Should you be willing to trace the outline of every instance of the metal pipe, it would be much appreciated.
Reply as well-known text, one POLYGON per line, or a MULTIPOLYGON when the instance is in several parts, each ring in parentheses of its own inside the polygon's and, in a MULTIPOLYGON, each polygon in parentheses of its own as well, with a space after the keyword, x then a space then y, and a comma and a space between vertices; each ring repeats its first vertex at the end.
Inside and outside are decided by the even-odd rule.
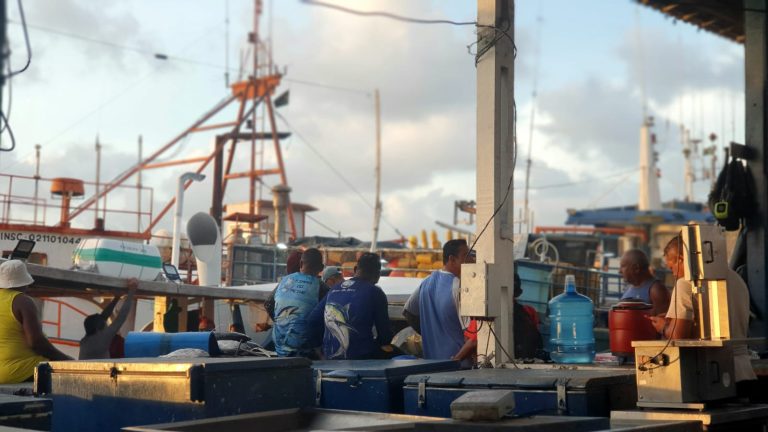
MULTIPOLYGON (((277 135, 277 128, 270 94, 268 93, 264 95, 271 128, 273 135, 273 142, 277 160, 280 171, 281 184, 288 186, 286 173, 281 151, 279 139, 277 135)), ((297 233, 294 216, 293 207, 288 199, 287 206, 288 220, 291 230, 291 234, 293 238, 297 238, 297 233)))
POLYGON ((376 182, 376 190, 374 216, 373 231, 373 235, 370 250, 372 253, 376 251, 382 207, 380 196, 381 182, 381 135, 380 112, 380 97, 379 90, 375 88, 374 97, 376 123, 376 164, 375 168, 376 182))
POLYGON ((173 223, 173 229, 172 250, 171 263, 178 269, 180 258, 181 221, 183 210, 183 199, 186 182, 197 181, 201 181, 205 179, 205 175, 193 172, 188 172, 181 175, 178 180, 176 198, 176 208, 173 223))
MULTIPOLYGON (((142 196, 141 192, 142 186, 142 169, 140 168, 137 173, 137 186, 136 184, 137 192, 137 231, 141 231, 142 204, 141 200, 142 196)), ((143 139, 142 135, 139 135, 138 140, 138 163, 140 167, 141 165, 143 149, 143 139)))
MULTIPOLYGON (((95 185, 95 195, 98 196, 100 187, 100 168, 101 150, 101 146, 99 140, 99 136, 97 135, 95 144, 96 156, 96 162, 95 185)), ((99 209, 98 200, 96 200, 95 204, 94 221, 94 226, 95 228, 99 226, 98 220, 99 216, 99 209)))
POLYGON ((34 180, 35 178, 34 185, 34 224, 37 224, 38 220, 38 207, 39 191, 40 169, 40 155, 41 145, 36 143, 35 148, 35 154, 36 166, 34 180))

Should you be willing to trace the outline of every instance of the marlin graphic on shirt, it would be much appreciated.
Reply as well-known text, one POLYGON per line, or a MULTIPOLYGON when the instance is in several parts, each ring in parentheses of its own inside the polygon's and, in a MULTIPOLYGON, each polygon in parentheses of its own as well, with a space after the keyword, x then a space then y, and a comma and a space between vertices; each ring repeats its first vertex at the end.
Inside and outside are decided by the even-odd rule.
POLYGON ((349 317, 349 304, 342 306, 332 303, 326 303, 324 311, 324 319, 326 327, 334 339, 338 341, 340 346, 337 351, 330 356, 330 358, 336 358, 339 356, 345 356, 349 346, 349 335, 350 331, 357 331, 348 323, 349 317))

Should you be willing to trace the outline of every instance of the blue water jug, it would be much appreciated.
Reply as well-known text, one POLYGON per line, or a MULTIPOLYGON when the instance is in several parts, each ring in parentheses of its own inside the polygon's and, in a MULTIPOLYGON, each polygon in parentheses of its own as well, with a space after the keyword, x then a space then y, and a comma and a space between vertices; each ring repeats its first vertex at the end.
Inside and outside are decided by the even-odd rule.
POLYGON ((551 359, 558 363, 592 363, 595 357, 594 320, 594 306, 592 301, 587 297, 578 293, 575 286, 575 276, 566 274, 566 291, 549 301, 550 319, 550 337, 551 359))

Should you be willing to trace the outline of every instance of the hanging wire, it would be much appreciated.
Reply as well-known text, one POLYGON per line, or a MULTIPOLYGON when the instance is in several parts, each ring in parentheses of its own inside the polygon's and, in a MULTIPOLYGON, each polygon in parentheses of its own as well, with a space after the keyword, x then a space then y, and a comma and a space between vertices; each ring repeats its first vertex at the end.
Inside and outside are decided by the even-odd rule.
POLYGON ((419 24, 446 24, 460 26, 476 25, 476 21, 467 21, 463 22, 445 19, 427 19, 408 17, 387 12, 379 11, 362 11, 320 1, 314 0, 302 0, 303 3, 310 5, 323 7, 359 16, 370 17, 379 17, 386 18, 398 21, 419 24))
MULTIPOLYGON (((21 0, 17 0, 24 36, 27 53, 27 59, 25 65, 21 69, 17 71, 9 72, 6 78, 10 78, 19 74, 27 70, 31 63, 32 55, 32 51, 28 31, 28 27, 25 16, 23 6, 21 0)), ((10 50, 8 47, 7 56, 10 57, 10 50)))
MULTIPOLYGON (((279 111, 275 111, 276 116, 317 156, 319 160, 323 162, 338 178, 368 206, 372 209, 375 209, 374 204, 357 189, 352 182, 347 179, 332 163, 295 128, 279 111)), ((400 230, 396 227, 382 215, 382 219, 399 237, 405 237, 400 230)))

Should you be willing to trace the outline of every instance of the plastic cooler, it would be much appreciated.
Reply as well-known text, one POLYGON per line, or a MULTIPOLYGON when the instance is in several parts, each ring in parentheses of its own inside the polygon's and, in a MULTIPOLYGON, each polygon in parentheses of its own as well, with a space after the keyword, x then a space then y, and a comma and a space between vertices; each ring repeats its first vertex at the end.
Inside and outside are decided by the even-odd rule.
POLYGON ((222 358, 172 359, 145 358, 139 359, 52 362, 40 364, 37 369, 35 386, 37 394, 45 394, 54 401, 53 432, 120 431, 122 427, 184 420, 190 420, 271 410, 309 406, 312 402, 312 373, 309 360, 301 358, 226 359, 222 358))
POLYGON ((77 269, 115 277, 128 278, 134 277, 141 280, 155 280, 162 270, 162 259, 156 246, 134 242, 110 239, 91 238, 83 240, 79 243, 73 254, 73 261, 77 269))
POLYGON ((403 413, 403 385, 407 375, 446 371, 454 371, 459 369, 459 363, 447 360, 330 360, 326 361, 317 361, 312 364, 315 383, 315 404, 323 408, 360 411, 395 413, 403 413))
POLYGON ((515 394, 515 414, 526 415, 608 416, 611 410, 633 408, 637 400, 637 395, 634 370, 626 368, 591 370, 557 369, 485 369, 428 374, 412 375, 405 380, 404 399, 406 414, 442 417, 450 417, 450 403, 462 395, 470 391, 493 389, 512 389, 515 394))

